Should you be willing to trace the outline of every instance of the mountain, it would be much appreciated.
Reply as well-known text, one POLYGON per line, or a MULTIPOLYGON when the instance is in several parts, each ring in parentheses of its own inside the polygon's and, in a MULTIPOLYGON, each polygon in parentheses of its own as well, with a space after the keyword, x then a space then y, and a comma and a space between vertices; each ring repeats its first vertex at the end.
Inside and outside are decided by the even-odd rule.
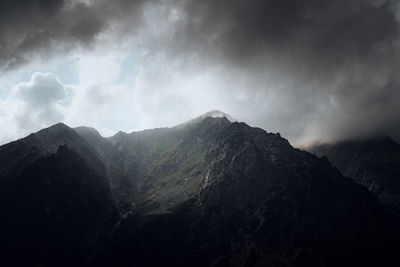
POLYGON ((333 144, 325 144, 313 147, 310 151, 320 156, 326 156, 332 164, 340 170, 345 176, 350 177, 356 182, 363 185, 376 194, 383 205, 389 210, 400 215, 400 145, 389 137, 377 138, 362 140, 356 140, 340 142, 333 144))
POLYGON ((191 125, 193 125, 200 122, 206 118, 210 117, 213 118, 225 118, 231 122, 237 122, 237 120, 233 118, 229 115, 221 111, 217 110, 214 110, 207 112, 195 118, 183 123, 176 126, 174 127, 178 128, 182 128, 191 125))
POLYGON ((113 201, 105 167, 89 144, 73 130, 64 124, 58 124, 6 145, 0 147, 0 212, 1 216, 0 223, 0 266, 80 266, 89 260, 100 245, 107 240, 109 232, 118 220, 119 215, 113 201))
POLYGON ((330 266, 344 265, 363 266, 388 265, 394 258, 395 245, 387 240, 386 218, 375 195, 366 188, 345 177, 325 159, 294 148, 282 137, 231 119, 223 112, 213 111, 188 122, 169 128, 161 128, 129 133, 120 132, 109 138, 104 138, 94 129, 86 127, 70 128, 61 124, 48 128, 17 141, 0 147, 1 211, 5 216, 1 229, 7 238, 1 241, 7 249, 2 251, 5 264, 16 266, 127 266, 330 266))

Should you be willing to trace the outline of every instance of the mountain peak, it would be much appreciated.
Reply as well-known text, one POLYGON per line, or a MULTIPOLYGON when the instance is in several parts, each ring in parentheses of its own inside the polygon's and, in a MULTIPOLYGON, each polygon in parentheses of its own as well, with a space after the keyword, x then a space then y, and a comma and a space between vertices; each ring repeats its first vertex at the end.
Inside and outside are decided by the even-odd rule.
POLYGON ((229 115, 219 110, 212 110, 203 114, 196 118, 203 118, 201 119, 208 117, 217 118, 221 118, 225 117, 226 118, 230 121, 233 122, 238 121, 234 119, 229 115))
POLYGON ((94 128, 85 126, 80 126, 73 129, 80 135, 85 134, 90 135, 88 134, 98 137, 100 136, 101 137, 100 133, 94 128))
POLYGON ((59 122, 61 123, 58 123, 43 129, 35 133, 36 136, 46 136, 50 134, 53 135, 61 135, 67 133, 74 133, 74 130, 67 125, 63 123, 59 122))
POLYGON ((50 129, 63 129, 67 128, 69 129, 71 128, 67 125, 61 122, 60 122, 56 124, 55 124, 41 130, 50 129))
POLYGON ((238 121, 229 115, 219 110, 211 110, 197 117, 186 122, 180 124, 174 127, 182 127, 190 125, 201 122, 202 121, 207 118, 224 118, 231 122, 236 122, 238 121))

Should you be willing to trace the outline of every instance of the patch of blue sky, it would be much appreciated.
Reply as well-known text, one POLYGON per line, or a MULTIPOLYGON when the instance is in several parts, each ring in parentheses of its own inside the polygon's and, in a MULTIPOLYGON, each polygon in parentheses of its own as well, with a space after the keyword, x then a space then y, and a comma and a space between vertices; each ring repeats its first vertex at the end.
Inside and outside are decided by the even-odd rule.
POLYGON ((31 80, 32 74, 36 72, 47 73, 49 72, 52 73, 60 79, 62 83, 66 84, 71 85, 77 84, 79 81, 77 72, 74 67, 74 63, 77 61, 77 57, 60 57, 47 62, 37 62, 25 65, 21 68, 14 70, 4 71, 0 71, 0 98, 5 98, 11 91, 13 87, 22 82, 27 82, 31 80))
POLYGON ((123 61, 121 66, 121 70, 119 78, 116 81, 117 84, 120 84, 129 82, 133 82, 135 78, 135 72, 138 61, 138 57, 137 55, 133 53, 129 53, 123 61))

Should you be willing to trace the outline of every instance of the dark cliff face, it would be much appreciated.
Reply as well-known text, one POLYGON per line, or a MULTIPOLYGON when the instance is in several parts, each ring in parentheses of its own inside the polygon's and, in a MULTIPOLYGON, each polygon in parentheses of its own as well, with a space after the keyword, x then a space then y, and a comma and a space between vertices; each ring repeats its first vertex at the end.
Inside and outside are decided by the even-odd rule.
POLYGON ((99 160, 90 146, 70 128, 64 125, 57 125, 7 145, 0 147, 1 177, 0 211, 1 215, 0 224, 0 266, 81 266, 87 264, 99 246, 108 239, 108 234, 119 218, 118 211, 114 206, 108 180, 105 174, 105 168, 99 160))
POLYGON ((400 145, 388 137, 365 140, 348 141, 330 145, 319 145, 310 150, 320 156, 327 156, 330 162, 342 172, 345 176, 350 177, 356 182, 363 185, 376 194, 381 202, 389 212, 393 212, 400 215, 400 145))
POLYGON ((374 195, 365 188, 344 177, 325 159, 318 158, 309 153, 295 149, 278 134, 274 134, 223 118, 212 118, 207 116, 176 127, 156 129, 126 134, 121 132, 110 138, 103 138, 94 129, 83 127, 73 130, 64 125, 53 127, 7 145, 0 147, 1 180, 2 214, 9 214, 8 219, 2 221, 8 239, 1 244, 9 247, 4 255, 12 255, 13 263, 28 266, 43 264, 50 266, 300 266, 375 265, 390 260, 384 227, 380 206, 374 195), (14 240, 28 240, 22 248, 14 240), (18 261, 18 254, 27 254, 26 260, 18 261))

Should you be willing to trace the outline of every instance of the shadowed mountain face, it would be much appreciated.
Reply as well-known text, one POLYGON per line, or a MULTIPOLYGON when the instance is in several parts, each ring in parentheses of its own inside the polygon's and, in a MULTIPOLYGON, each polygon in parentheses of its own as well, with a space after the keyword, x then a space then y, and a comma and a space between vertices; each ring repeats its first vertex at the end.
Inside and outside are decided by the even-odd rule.
POLYGON ((0 211, 3 216, 0 220, 1 246, 0 265, 5 266, 79 266, 87 263, 99 246, 107 240, 107 235, 118 219, 118 212, 113 203, 112 197, 104 166, 97 156, 94 150, 74 131, 65 125, 59 124, 17 141, 0 147, 0 163, 2 167, 0 173, 0 211))
POLYGON ((84 127, 72 129, 64 125, 56 125, 20 140, 0 147, 1 212, 8 215, 0 221, 6 239, 1 241, 6 250, 1 251, 2 261, 9 264, 27 266, 158 266, 321 266, 386 264, 390 259, 390 243, 386 243, 383 217, 376 197, 365 188, 344 177, 325 159, 318 158, 309 153, 295 149, 278 134, 269 133, 242 123, 232 122, 222 116, 203 116, 176 127, 148 130, 126 134, 121 132, 110 138, 102 138, 95 129, 84 127), (27 255, 22 260, 16 255, 27 255))
POLYGON ((400 145, 388 137, 367 140, 351 141, 328 145, 319 145, 310 150, 320 156, 327 156, 330 162, 342 172, 345 176, 353 178, 354 181, 363 185, 376 194, 381 202, 387 209, 400 215, 400 145))

